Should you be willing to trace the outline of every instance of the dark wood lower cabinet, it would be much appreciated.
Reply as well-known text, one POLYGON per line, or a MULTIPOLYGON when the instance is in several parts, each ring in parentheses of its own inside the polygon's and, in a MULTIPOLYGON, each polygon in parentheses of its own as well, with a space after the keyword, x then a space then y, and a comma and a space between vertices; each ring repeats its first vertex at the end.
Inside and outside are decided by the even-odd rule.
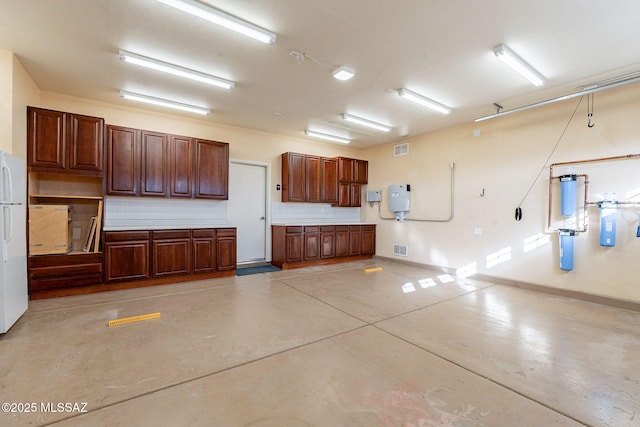
POLYGON ((284 269, 303 267, 313 265, 328 264, 368 258, 375 254, 375 225, 320 225, 316 226, 272 226, 272 264, 284 269))
POLYGON ((192 269, 191 256, 191 250, 192 246, 190 230, 164 231, 152 231, 152 255, 153 277, 161 277, 171 275, 182 275, 191 273, 192 269))
POLYGON ((106 282, 121 280, 144 279, 150 278, 150 264, 149 259, 150 235, 150 231, 142 231, 138 232, 109 232, 105 233, 105 237, 104 246, 105 250, 106 282))
POLYGON ((48 255, 28 257, 29 289, 31 299, 35 299, 97 292, 226 276, 235 275, 236 263, 236 228, 220 228, 218 229, 194 229, 174 230, 108 231, 103 233, 103 253, 96 253, 65 255, 48 255))

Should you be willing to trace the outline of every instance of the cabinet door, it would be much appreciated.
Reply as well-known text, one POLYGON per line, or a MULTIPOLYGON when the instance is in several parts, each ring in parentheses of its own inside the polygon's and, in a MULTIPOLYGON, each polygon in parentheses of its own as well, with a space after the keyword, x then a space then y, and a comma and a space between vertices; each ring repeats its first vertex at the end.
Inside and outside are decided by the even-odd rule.
POLYGON ((303 234, 301 233, 290 234, 288 233, 285 238, 285 246, 286 250, 285 257, 285 262, 290 263, 301 262, 303 259, 303 234))
POLYGON ((354 165, 353 169, 354 173, 354 181, 360 184, 367 184, 368 180, 368 161, 356 159, 354 165))
POLYGON ((104 120, 100 118, 72 114, 68 114, 67 134, 66 142, 68 154, 68 169, 82 171, 89 171, 100 172, 103 170, 104 132, 104 120))
POLYGON ((195 189, 194 193, 195 197, 200 198, 228 200, 228 185, 229 159, 228 144, 226 143, 196 139, 195 142, 195 189))
POLYGON ((322 158, 321 169, 321 202, 326 203, 337 204, 339 200, 338 194, 338 160, 330 158, 322 158))
POLYGON ((354 165, 355 159, 347 158, 343 157, 339 157, 339 181, 344 182, 354 182, 354 165))
POLYGON ((217 258, 217 271, 233 270, 236 269, 236 233, 235 229, 219 229, 217 232, 216 244, 217 258))
POLYGON ((320 235, 318 226, 309 226, 305 227, 303 236, 304 242, 304 260, 316 260, 320 258, 320 235))
POLYGON ((316 156, 312 156, 306 155, 306 178, 305 182, 306 188, 305 194, 307 202, 321 202, 321 158, 316 156))
POLYGON ((340 257, 349 256, 349 226, 336 226, 335 239, 335 256, 340 257))
POLYGON ((339 186, 339 195, 338 206, 343 207, 349 207, 351 204, 351 185, 347 183, 340 183, 339 186))
POLYGON ((194 238, 192 242, 193 258, 193 273, 212 272, 216 271, 215 238, 194 238))
POLYGON ((55 111, 29 107, 28 110, 28 165, 32 167, 64 169, 65 165, 65 126, 64 113, 55 111))
POLYGON ((361 185, 359 184, 350 184, 350 202, 349 206, 354 207, 360 207, 361 205, 361 185))
POLYGON ((191 272, 191 242, 189 238, 184 238, 180 239, 171 239, 153 240, 153 277, 160 277, 178 274, 187 274, 191 272))
POLYGON ((321 230, 320 239, 321 248, 320 251, 320 258, 324 259, 335 258, 335 227, 324 226, 321 230))
POLYGON ((141 279, 150 278, 149 257, 149 240, 143 241, 135 241, 105 242, 105 259, 106 281, 141 279))
POLYGON ((140 166, 140 153, 139 130, 112 126, 107 126, 107 194, 116 195, 139 195, 140 166))
POLYGON ((166 196, 168 193, 167 189, 168 173, 168 139, 166 134, 141 131, 141 164, 140 195, 145 196, 166 196))
POLYGON ((362 240, 362 251, 361 251, 363 255, 375 255, 375 226, 371 225, 362 226, 362 232, 361 236, 362 240))
POLYGON ((171 136, 169 144, 170 150, 169 160, 170 164, 169 189, 170 193, 170 197, 192 197, 193 177, 192 171, 193 159, 193 142, 191 138, 185 137, 171 136))
POLYGON ((360 255, 362 250, 361 245, 361 226, 349 226, 349 255, 352 256, 360 255))
POLYGON ((284 153, 282 156, 282 202, 306 202, 306 155, 297 153, 284 153))

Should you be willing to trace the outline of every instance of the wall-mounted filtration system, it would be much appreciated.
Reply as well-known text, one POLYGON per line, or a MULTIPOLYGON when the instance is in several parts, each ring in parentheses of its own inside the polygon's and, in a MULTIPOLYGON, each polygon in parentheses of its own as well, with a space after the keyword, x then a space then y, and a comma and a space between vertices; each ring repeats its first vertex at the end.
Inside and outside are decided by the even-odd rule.
MULTIPOLYGON (((549 187, 549 198, 547 231, 558 232, 560 248, 559 252, 560 262, 560 269, 564 271, 571 271, 574 267, 574 239, 580 233, 586 232, 588 228, 588 221, 587 208, 598 206, 600 215, 600 230, 599 241, 601 247, 613 247, 616 243, 616 226, 618 210, 625 207, 638 208, 640 203, 627 200, 620 201, 616 200, 615 193, 605 194, 604 200, 598 201, 589 201, 589 176, 585 174, 576 174, 573 166, 567 167, 569 165, 604 162, 618 160, 640 160, 640 154, 630 154, 628 155, 550 164, 549 187), (560 215, 565 218, 575 217, 575 228, 555 228, 551 227, 553 193, 553 183, 556 179, 560 184, 560 215), (584 197, 581 210, 577 207, 578 197, 577 185, 579 179, 584 179, 584 197), (566 166, 565 174, 554 177, 554 167, 566 166)), ((640 215, 636 236, 640 238, 640 215)))
POLYGON ((564 217, 570 217, 575 215, 576 208, 577 186, 577 175, 573 174, 559 176, 560 183, 561 201, 561 215, 564 217))
POLYGON ((560 269, 565 271, 569 271, 573 270, 574 260, 574 248, 575 230, 567 229, 558 229, 559 241, 559 249, 560 269))
POLYGON ((398 221, 405 221, 405 215, 410 209, 410 198, 411 192, 410 184, 395 184, 389 186, 388 202, 389 210, 394 212, 395 220, 398 221))
POLYGON ((604 247, 611 247, 615 246, 616 240, 616 226, 617 208, 618 202, 614 201, 604 201, 597 203, 600 210, 600 245, 604 247))

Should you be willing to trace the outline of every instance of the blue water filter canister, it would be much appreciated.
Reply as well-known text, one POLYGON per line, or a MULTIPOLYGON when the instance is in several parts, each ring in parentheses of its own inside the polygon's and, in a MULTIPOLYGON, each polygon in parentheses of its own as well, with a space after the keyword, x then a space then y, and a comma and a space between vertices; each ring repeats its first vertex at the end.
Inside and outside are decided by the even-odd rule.
POLYGON ((560 176, 561 207, 561 215, 564 217, 569 217, 574 215, 576 208, 576 197, 577 177, 574 173, 570 175, 566 175, 560 176))
POLYGON ((598 203, 600 210, 600 245, 606 247, 611 247, 615 246, 616 234, 617 201, 604 201, 598 203))
POLYGON ((574 262, 574 246, 575 230, 565 229, 559 229, 559 247, 560 269, 565 271, 569 271, 573 270, 574 262))

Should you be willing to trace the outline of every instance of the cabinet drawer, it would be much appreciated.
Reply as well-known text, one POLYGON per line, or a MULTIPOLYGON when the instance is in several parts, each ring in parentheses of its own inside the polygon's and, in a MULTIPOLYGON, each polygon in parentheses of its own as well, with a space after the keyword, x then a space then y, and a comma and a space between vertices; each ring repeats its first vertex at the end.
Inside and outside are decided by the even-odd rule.
POLYGON ((163 239, 180 239, 189 238, 191 233, 189 229, 185 230, 170 230, 152 231, 152 239, 156 240, 163 239))
POLYGON ((105 241, 108 242, 130 241, 139 240, 148 240, 150 237, 150 231, 124 231, 120 232, 116 231, 117 232, 105 232, 105 241))
POLYGON ((192 232, 192 237, 195 238, 211 238, 215 237, 215 229, 193 229, 192 232))
POLYGON ((286 233, 290 234, 291 233, 302 233, 303 231, 303 227, 299 226, 287 226, 286 229, 286 233))
POLYGON ((29 273, 29 278, 38 279, 50 277, 68 277, 77 275, 94 273, 98 274, 102 274, 102 263, 92 263, 88 264, 84 264, 66 265, 30 268, 29 273))
POLYGON ((349 231, 349 226, 347 225, 338 225, 340 226, 335 226, 335 230, 336 232, 340 232, 349 231))
POLYGON ((78 287, 90 285, 98 285, 102 284, 102 274, 82 274, 80 275, 75 275, 72 277, 48 277, 30 280, 29 285, 29 291, 38 291, 56 289, 78 287))
POLYGON ((336 227, 334 226, 321 226, 320 229, 321 232, 334 232, 336 231, 336 227))
POLYGON ((304 228, 304 232, 307 233, 317 233, 320 231, 320 227, 318 226, 305 226, 304 228))
POLYGON ((218 238, 227 237, 235 237, 236 235, 236 230, 235 228, 233 229, 218 229, 217 232, 217 236, 218 238))
POLYGON ((375 231, 375 225, 364 225, 363 224, 362 229, 363 232, 368 231, 375 231))

